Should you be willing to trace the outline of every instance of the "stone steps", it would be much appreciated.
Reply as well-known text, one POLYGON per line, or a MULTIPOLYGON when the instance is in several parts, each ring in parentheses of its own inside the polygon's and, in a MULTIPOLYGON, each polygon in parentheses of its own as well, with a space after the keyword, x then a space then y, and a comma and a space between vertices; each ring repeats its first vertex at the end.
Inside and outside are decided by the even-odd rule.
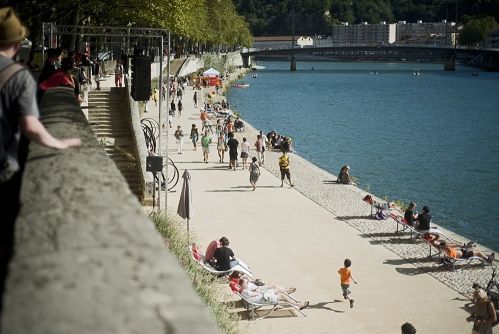
POLYGON ((139 166, 136 161, 130 158, 130 156, 135 157, 135 150, 130 115, 128 104, 126 100, 128 97, 125 89, 117 89, 113 88, 109 90, 93 91, 89 93, 88 102, 88 120, 93 130, 98 138, 112 138, 118 147, 112 146, 105 146, 105 152, 114 162, 126 180, 131 191, 141 200, 143 199, 143 181, 139 166))

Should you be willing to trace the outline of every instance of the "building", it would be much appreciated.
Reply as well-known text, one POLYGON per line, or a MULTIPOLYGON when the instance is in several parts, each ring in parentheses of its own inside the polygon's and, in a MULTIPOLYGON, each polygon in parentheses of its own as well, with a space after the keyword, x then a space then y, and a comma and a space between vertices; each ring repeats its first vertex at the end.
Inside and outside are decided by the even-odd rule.
POLYGON ((338 44, 390 44, 394 42, 396 38, 396 24, 386 24, 386 22, 382 22, 378 24, 369 24, 366 22, 362 22, 361 24, 351 25, 345 22, 340 25, 335 25, 331 26, 332 40, 329 41, 333 44, 338 44))
MULTIPOLYGON (((257 49, 276 49, 291 48, 292 44, 292 36, 265 36, 263 37, 253 37, 253 43, 252 48, 257 49)), ((309 47, 313 46, 314 41, 312 37, 304 36, 295 36, 295 46, 300 48, 305 47, 309 47)))
POLYGON ((424 22, 419 20, 415 23, 408 23, 405 21, 398 21, 396 29, 396 43, 399 44, 420 44, 418 45, 427 44, 437 46, 453 46, 455 39, 455 29, 456 27, 454 22, 449 23, 445 20, 438 22, 424 22))
POLYGON ((489 34, 486 41, 486 47, 491 48, 499 48, 499 30, 489 34))

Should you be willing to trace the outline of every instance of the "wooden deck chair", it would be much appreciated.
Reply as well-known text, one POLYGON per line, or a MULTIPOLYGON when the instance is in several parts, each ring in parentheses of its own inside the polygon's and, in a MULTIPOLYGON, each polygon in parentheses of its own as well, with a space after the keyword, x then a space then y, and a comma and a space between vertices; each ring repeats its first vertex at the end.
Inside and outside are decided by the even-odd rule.
MULTIPOLYGON (((241 299, 247 311, 250 320, 260 320, 265 318, 272 314, 277 308, 289 309, 290 308, 296 311, 303 316, 306 316, 299 308, 291 304, 282 301, 274 303, 267 302, 265 303, 260 303, 254 302, 249 300, 239 292, 235 292, 241 299), (258 316, 256 311, 262 308, 266 308, 263 315, 258 316)), ((292 300, 296 301, 291 295, 287 294, 292 300)))

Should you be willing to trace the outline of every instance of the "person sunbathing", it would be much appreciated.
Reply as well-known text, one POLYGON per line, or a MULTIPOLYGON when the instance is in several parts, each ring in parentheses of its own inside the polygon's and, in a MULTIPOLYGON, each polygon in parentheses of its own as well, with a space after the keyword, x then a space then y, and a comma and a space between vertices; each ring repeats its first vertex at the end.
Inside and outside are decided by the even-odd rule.
POLYGON ((275 303, 284 302, 294 306, 301 310, 309 305, 308 301, 303 302, 296 301, 291 298, 287 293, 286 289, 274 286, 275 287, 261 287, 254 284, 250 284, 246 278, 240 278, 239 281, 240 288, 239 293, 245 298, 249 301, 253 303, 275 303))
POLYGON ((495 253, 491 253, 491 254, 487 256, 483 254, 483 252, 477 250, 473 250, 469 249, 468 245, 472 245, 471 243, 463 245, 459 244, 452 244, 445 242, 447 241, 442 241, 438 244, 435 239, 432 243, 436 248, 441 250, 445 252, 449 257, 457 259, 467 259, 473 257, 478 257, 490 264, 492 263, 495 257, 495 253))
MULTIPOLYGON (((260 279, 250 280, 246 278, 248 282, 248 286, 250 290, 254 290, 260 287, 263 289, 268 289, 270 288, 283 293, 291 294, 295 292, 296 288, 293 287, 285 288, 278 286, 272 283, 267 283, 260 279)), ((236 292, 240 292, 241 288, 239 284, 240 279, 243 277, 243 273, 238 271, 234 271, 233 273, 229 275, 229 285, 232 291, 236 292)))

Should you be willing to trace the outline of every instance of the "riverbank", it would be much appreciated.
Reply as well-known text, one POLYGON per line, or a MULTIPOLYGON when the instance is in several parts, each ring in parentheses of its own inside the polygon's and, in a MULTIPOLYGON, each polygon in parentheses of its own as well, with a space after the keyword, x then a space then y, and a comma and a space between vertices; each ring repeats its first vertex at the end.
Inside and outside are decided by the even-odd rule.
MULTIPOLYGON (((465 320, 467 313, 464 309, 473 281, 483 282, 490 276, 490 269, 474 266, 463 271, 452 272, 429 260, 427 248, 421 243, 411 241, 409 235, 396 235, 394 221, 377 221, 369 219, 370 207, 361 200, 366 192, 353 186, 345 186, 331 183, 337 178, 293 153, 290 158, 294 188, 280 188, 277 162, 278 152, 268 151, 264 167, 255 193, 250 190, 248 170, 232 171, 218 161, 216 146, 213 142, 208 164, 203 162, 201 149, 194 151, 187 135, 193 122, 200 128, 199 109, 193 108, 192 97, 193 92, 189 86, 183 100, 185 110, 180 117, 174 117, 173 126, 181 125, 185 134, 183 154, 176 154, 176 143, 171 133, 169 137, 169 153, 182 174, 185 168, 191 173, 194 211, 195 215, 190 223, 191 232, 203 250, 211 240, 227 236, 236 255, 248 262, 254 274, 270 282, 297 287, 296 297, 302 300, 310 300, 311 306, 305 310, 307 318, 295 317, 286 312, 278 313, 279 317, 256 322, 241 321, 241 328, 250 333, 330 333, 332 328, 343 333, 398 333, 402 323, 410 320, 420 332, 468 333, 470 327, 465 320), (346 257, 353 261, 352 271, 359 284, 352 287, 356 301, 353 310, 342 300, 337 271, 346 257)), ((255 141, 257 131, 246 122, 246 132, 235 134, 239 142, 245 135, 251 145, 255 141)), ((169 193, 168 206, 175 212, 180 194, 180 184, 175 192, 169 193)), ((232 299, 227 286, 221 285, 232 299)), ((256 155, 252 149, 250 156, 256 155)))

